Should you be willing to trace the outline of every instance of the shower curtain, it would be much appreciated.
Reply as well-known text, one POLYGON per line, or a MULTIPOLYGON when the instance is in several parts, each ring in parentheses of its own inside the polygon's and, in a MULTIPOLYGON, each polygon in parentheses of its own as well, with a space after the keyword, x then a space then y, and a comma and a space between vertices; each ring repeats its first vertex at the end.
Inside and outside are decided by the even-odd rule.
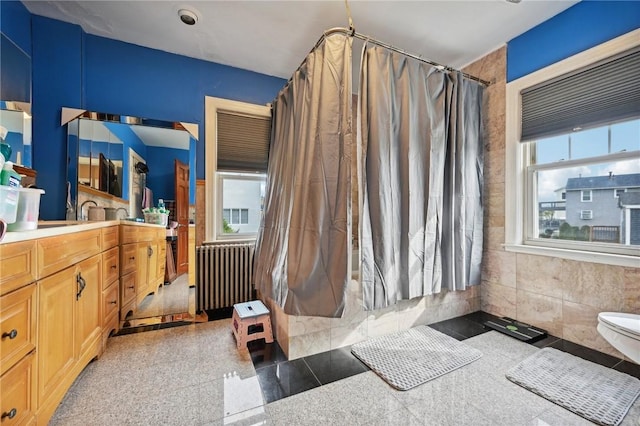
POLYGON ((462 290, 471 285, 479 284, 483 234, 482 186, 483 178, 483 146, 481 110, 483 88, 480 84, 463 78, 460 74, 445 72, 401 54, 367 43, 362 55, 358 120, 360 191, 363 201, 360 223, 361 278, 363 287, 365 310, 379 309, 396 303, 401 300, 437 293, 442 289, 462 290))
POLYGON ((348 268, 349 246, 351 242, 350 168, 351 164, 351 38, 340 33, 326 38, 307 58, 275 100, 272 113, 272 131, 263 219, 256 244, 255 265, 255 284, 262 294, 271 297, 287 314, 340 317, 343 311, 346 288, 350 275, 348 268))

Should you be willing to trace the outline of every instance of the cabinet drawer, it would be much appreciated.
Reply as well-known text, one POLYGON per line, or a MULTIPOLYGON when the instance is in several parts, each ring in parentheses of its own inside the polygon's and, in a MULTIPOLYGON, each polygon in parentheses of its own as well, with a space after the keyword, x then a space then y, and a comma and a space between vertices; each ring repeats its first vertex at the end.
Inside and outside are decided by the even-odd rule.
POLYGON ((124 306, 130 303, 135 297, 136 291, 136 273, 132 272, 121 278, 120 306, 124 306))
POLYGON ((113 247, 116 247, 119 243, 119 231, 118 226, 114 226, 110 227, 101 229, 101 238, 102 250, 105 251, 113 247))
POLYGON ((0 297, 0 332, 1 336, 0 345, 0 375, 6 371, 25 355, 35 349, 36 335, 36 285, 35 283, 15 291, 4 296, 0 297))
POLYGON ((103 324, 106 324, 110 320, 112 315, 117 314, 119 307, 119 290, 118 286, 114 285, 107 290, 104 290, 102 295, 103 297, 103 324))
POLYGON ((36 243, 34 239, 33 241, 28 241, 4 244, 0 244, 0 295, 8 293, 29 283, 34 282, 37 278, 36 243))
POLYGON ((134 243, 138 241, 139 235, 139 226, 129 225, 120 225, 120 244, 125 244, 134 243))
POLYGON ((4 417, 2 419, 2 425, 16 425, 31 424, 35 423, 34 402, 34 365, 35 353, 32 352, 21 360, 20 362, 0 377, 0 391, 2 395, 0 411, 4 417))
POLYGON ((114 247, 106 252, 102 253, 103 267, 103 289, 108 288, 119 276, 119 266, 120 262, 119 249, 118 247, 114 247))
POLYGON ((101 229, 87 231, 68 234, 37 240, 37 247, 39 278, 43 278, 97 254, 101 252, 101 229))
POLYGON ((136 270, 136 266, 137 248, 137 244, 126 244, 121 247, 121 259, 120 263, 121 275, 129 274, 128 273, 136 270))

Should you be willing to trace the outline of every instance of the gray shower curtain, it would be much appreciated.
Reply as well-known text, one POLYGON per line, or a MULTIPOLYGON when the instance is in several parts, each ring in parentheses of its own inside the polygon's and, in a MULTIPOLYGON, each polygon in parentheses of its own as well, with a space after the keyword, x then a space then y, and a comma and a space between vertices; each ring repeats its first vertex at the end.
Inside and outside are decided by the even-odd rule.
POLYGON ((327 37, 307 58, 275 100, 272 113, 272 131, 263 220, 256 244, 255 271, 256 286, 262 294, 273 298, 287 314, 332 317, 340 317, 343 311, 345 293, 350 274, 347 268, 351 235, 350 175, 351 129, 351 38, 340 33, 327 37))
POLYGON ((481 111, 483 89, 480 84, 465 79, 457 73, 444 72, 416 60, 374 45, 366 44, 362 56, 359 105, 359 136, 360 193, 364 199, 360 218, 360 247, 365 310, 379 309, 401 300, 437 293, 442 289, 460 290, 479 283, 483 233, 482 187, 483 177, 483 139, 481 111))

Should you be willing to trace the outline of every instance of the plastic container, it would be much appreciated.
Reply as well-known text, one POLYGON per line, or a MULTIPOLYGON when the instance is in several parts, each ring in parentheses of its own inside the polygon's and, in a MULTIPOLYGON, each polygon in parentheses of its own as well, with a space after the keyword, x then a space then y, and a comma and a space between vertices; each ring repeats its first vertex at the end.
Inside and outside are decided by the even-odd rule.
POLYGON ((104 221, 106 216, 105 209, 104 207, 96 206, 90 206, 88 210, 88 220, 91 221, 104 221))
POLYGON ((168 214, 162 213, 144 213, 145 224, 146 223, 154 224, 161 225, 162 225, 166 227, 168 222, 168 214))
POLYGON ((14 188, 19 191, 19 194, 16 217, 14 223, 8 224, 7 229, 9 231, 24 231, 37 229, 39 213, 40 200, 41 196, 45 191, 41 189, 29 188, 14 188))
POLYGON ((0 185, 0 218, 7 224, 15 222, 20 193, 18 188, 0 185))

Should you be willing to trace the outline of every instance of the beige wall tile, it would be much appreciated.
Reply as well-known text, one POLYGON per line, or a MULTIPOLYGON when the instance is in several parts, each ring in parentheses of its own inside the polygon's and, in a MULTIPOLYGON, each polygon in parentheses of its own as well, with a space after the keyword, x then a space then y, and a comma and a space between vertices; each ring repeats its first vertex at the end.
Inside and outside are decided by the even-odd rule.
POLYGON ((624 280, 624 305, 623 310, 626 312, 640 314, 640 268, 624 268, 623 276, 624 280))
POLYGON ((611 346, 597 331, 599 309, 591 306, 565 301, 563 305, 563 316, 564 320, 563 329, 563 338, 572 342, 621 358, 624 356, 611 346))
POLYGON ((619 311, 623 309, 624 303, 624 268, 615 266, 585 262, 565 261, 567 266, 564 268, 562 277, 564 294, 564 300, 572 302, 595 307, 605 310, 619 311))
POLYGON ((484 282, 481 286, 481 302, 483 311, 499 316, 505 316, 515 318, 516 314, 516 288, 484 282))
POLYGON ((505 242, 505 232, 503 227, 484 227, 484 250, 501 250, 502 246, 505 242))
POLYGON ((356 323, 342 326, 336 326, 331 328, 330 333, 330 345, 331 349, 334 349, 354 344, 363 341, 367 339, 367 323, 365 320, 364 322, 357 324, 356 323))
POLYGON ((563 320, 562 301, 561 299, 521 290, 517 290, 517 314, 515 318, 520 321, 527 323, 546 330, 551 334, 557 337, 563 337, 563 320))
POLYGON ((485 250, 483 254, 482 268, 482 278, 485 282, 502 285, 516 288, 516 254, 499 250, 485 250))
POLYGON ((485 179, 489 179, 493 183, 505 183, 505 149, 494 149, 487 153, 489 155, 485 155, 484 164, 484 175, 485 179))
POLYGON ((290 316, 289 321, 289 337, 313 333, 318 331, 330 329, 331 327, 331 318, 303 316, 290 316))
POLYGON ((532 293, 536 293, 557 298, 562 298, 563 292, 563 273, 565 266, 565 262, 563 259, 546 256, 538 256, 523 254, 517 254, 516 259, 516 280, 518 290, 524 290, 532 293))
POLYGON ((303 335, 293 336, 289 338, 288 359, 291 360, 314 354, 331 350, 331 329, 320 331, 303 335))

